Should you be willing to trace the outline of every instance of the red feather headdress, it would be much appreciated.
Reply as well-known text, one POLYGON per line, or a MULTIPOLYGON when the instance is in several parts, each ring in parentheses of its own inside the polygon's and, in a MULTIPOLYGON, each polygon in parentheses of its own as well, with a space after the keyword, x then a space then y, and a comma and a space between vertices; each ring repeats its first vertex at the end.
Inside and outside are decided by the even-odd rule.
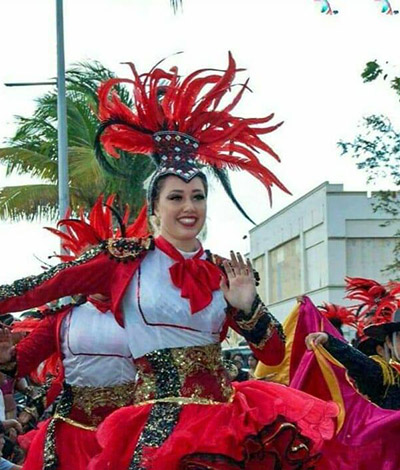
POLYGON ((360 301, 358 317, 365 317, 365 322, 379 322, 391 317, 394 311, 399 308, 399 300, 388 287, 381 284, 374 280, 365 278, 357 278, 345 277, 346 287, 346 299, 360 301))
POLYGON ((104 204, 102 194, 96 201, 87 218, 86 218, 82 209, 78 220, 69 218, 59 221, 57 227, 63 227, 65 231, 48 227, 44 227, 48 230, 59 237, 62 241, 62 248, 72 254, 59 256, 63 262, 74 260, 78 256, 86 249, 91 246, 96 245, 104 240, 112 238, 125 237, 144 237, 149 235, 147 220, 147 209, 146 204, 141 210, 135 221, 131 224, 127 224, 130 213, 129 207, 126 208, 123 218, 120 221, 120 228, 114 231, 113 216, 117 214, 111 207, 116 195, 109 196, 104 204))
POLYGON ((394 312, 400 307, 400 303, 395 291, 395 284, 383 285, 374 280, 365 278, 357 278, 345 277, 346 285, 347 299, 361 302, 355 307, 357 311, 356 315, 357 319, 357 341, 359 345, 371 338, 365 334, 365 329, 372 326, 384 325, 391 322, 394 312))
POLYGON ((348 308, 334 304, 324 302, 323 305, 318 307, 318 308, 322 315, 330 321, 337 320, 342 325, 347 325, 356 328, 356 317, 354 313, 351 308, 348 308))
POLYGON ((245 118, 233 115, 233 111, 240 101, 247 86, 248 80, 240 86, 239 90, 230 103, 223 106, 221 101, 231 89, 238 69, 232 56, 229 52, 229 64, 225 71, 206 69, 197 70, 183 79, 178 74, 178 69, 174 67, 167 71, 155 66, 149 73, 139 75, 134 65, 129 63, 134 79, 111 79, 102 84, 99 90, 99 116, 101 123, 96 139, 96 155, 105 167, 110 167, 103 150, 113 157, 118 158, 121 151, 151 155, 158 168, 150 186, 149 197, 149 208, 152 212, 152 188, 157 178, 163 175, 172 174, 188 181, 202 172, 195 164, 209 166, 219 179, 232 200, 245 216, 248 217, 233 195, 227 174, 227 169, 247 171, 261 182, 266 187, 271 200, 271 188, 275 185, 284 191, 289 192, 275 175, 261 163, 257 155, 261 150, 279 161, 279 157, 260 137, 276 130, 282 123, 270 125, 273 114, 263 118, 245 118), (127 107, 113 89, 117 84, 130 83, 133 87, 134 109, 127 107))

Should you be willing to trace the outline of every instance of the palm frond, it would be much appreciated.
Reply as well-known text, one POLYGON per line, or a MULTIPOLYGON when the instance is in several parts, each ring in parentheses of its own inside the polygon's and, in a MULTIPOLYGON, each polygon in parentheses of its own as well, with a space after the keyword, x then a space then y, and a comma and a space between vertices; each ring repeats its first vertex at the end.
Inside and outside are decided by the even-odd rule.
POLYGON ((170 0, 171 5, 175 13, 178 11, 179 5, 182 9, 182 0, 170 0))
POLYGON ((103 192, 105 188, 106 180, 101 168, 96 159, 92 148, 84 147, 72 147, 68 149, 69 176, 71 187, 78 188, 84 193, 88 193, 91 199, 93 194, 97 198, 99 194, 103 192))
POLYGON ((52 181, 57 181, 57 162, 50 159, 47 155, 30 150, 26 148, 20 148, 18 147, 14 148, 10 147, 0 149, 0 163, 4 163, 7 165, 6 174, 9 175, 14 172, 18 174, 25 174, 29 173, 33 176, 41 178, 52 181))
POLYGON ((58 191, 56 185, 46 184, 40 184, 36 185, 29 185, 4 187, 0 189, 0 219, 10 219, 14 221, 23 220, 29 220, 40 219, 44 217, 55 219, 58 215, 58 191))
MULTIPOLYGON (((149 175, 153 169, 150 159, 122 153, 118 163, 119 175, 113 176, 105 172, 96 160, 93 147, 99 123, 97 116, 98 101, 97 92, 100 83, 116 76, 98 61, 77 63, 66 72, 69 175, 71 206, 73 211, 83 208, 87 210, 93 205, 100 193, 109 194, 116 191, 118 208, 123 212, 126 202, 130 204, 135 214, 144 202, 143 182, 149 175)), ((43 184, 0 188, 0 218, 10 218, 14 220, 40 218, 45 216, 54 219, 58 217, 57 175, 58 171, 57 159, 58 155, 57 136, 57 91, 55 87, 36 99, 36 107, 31 117, 16 116, 16 132, 0 151, 0 164, 5 164, 7 173, 27 174, 44 180, 43 184)), ((125 104, 132 106, 131 90, 119 85, 118 92, 125 104)), ((177 7, 181 4, 181 0, 174 0, 173 4, 177 7)))

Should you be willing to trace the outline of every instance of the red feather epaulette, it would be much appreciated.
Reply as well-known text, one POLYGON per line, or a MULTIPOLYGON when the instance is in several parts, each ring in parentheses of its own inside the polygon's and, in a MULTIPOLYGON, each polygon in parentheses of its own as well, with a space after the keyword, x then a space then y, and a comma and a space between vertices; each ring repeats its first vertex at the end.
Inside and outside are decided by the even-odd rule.
POLYGON ((87 218, 82 209, 80 213, 79 219, 66 218, 58 222, 57 226, 63 228, 63 230, 46 227, 45 228, 60 238, 62 242, 63 249, 71 254, 64 254, 59 256, 63 262, 71 261, 73 260, 91 246, 98 245, 107 240, 117 239, 121 237, 131 237, 144 238, 149 236, 149 232, 147 222, 147 213, 146 206, 143 207, 135 221, 128 225, 130 211, 128 206, 122 220, 122 227, 114 230, 112 205, 116 195, 110 195, 104 203, 102 194, 97 199, 87 218))

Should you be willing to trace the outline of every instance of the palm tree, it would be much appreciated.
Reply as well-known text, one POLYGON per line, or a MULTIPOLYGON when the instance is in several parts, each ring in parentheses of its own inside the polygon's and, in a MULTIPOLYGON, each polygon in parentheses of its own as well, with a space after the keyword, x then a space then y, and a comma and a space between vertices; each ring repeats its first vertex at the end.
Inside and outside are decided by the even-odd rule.
POLYGON ((182 0, 170 0, 171 5, 175 13, 177 12, 179 6, 183 7, 182 6, 182 0))
MULTIPOLYGON (((95 136, 99 123, 97 116, 97 88, 101 82, 115 75, 98 62, 78 64, 66 72, 67 94, 68 149, 69 169, 70 202, 71 208, 75 213, 79 208, 90 209, 101 192, 107 195, 115 191, 120 209, 128 202, 135 214, 141 206, 144 198, 143 181, 149 176, 153 167, 149 158, 121 153, 121 157, 118 163, 118 171, 128 176, 126 178, 116 177, 104 171, 96 159, 93 147, 95 136)), ((32 117, 17 116, 17 129, 13 137, 6 142, 6 147, 0 149, 0 163, 6 164, 6 175, 23 174, 41 178, 43 182, 36 184, 0 188, 0 219, 18 220, 23 219, 31 220, 43 217, 54 219, 58 218, 57 161, 57 91, 53 90, 37 99, 37 105, 32 117)), ((131 106, 132 102, 128 91, 121 86, 118 91, 126 104, 131 106)))

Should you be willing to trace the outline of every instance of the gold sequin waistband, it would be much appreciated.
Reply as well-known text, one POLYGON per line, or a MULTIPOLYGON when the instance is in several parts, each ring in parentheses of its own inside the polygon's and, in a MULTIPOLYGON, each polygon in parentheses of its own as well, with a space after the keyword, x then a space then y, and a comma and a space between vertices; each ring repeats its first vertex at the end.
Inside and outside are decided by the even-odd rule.
POLYGON ((134 405, 163 402, 186 404, 211 404, 228 402, 231 398, 233 390, 229 376, 223 364, 220 343, 202 346, 173 348, 154 351, 134 361, 138 372, 138 377, 134 405))
POLYGON ((118 408, 132 404, 133 402, 135 390, 135 382, 130 382, 124 384, 107 387, 85 387, 71 386, 73 398, 73 406, 85 412, 88 417, 92 415, 93 410, 103 407, 107 407, 118 408))

